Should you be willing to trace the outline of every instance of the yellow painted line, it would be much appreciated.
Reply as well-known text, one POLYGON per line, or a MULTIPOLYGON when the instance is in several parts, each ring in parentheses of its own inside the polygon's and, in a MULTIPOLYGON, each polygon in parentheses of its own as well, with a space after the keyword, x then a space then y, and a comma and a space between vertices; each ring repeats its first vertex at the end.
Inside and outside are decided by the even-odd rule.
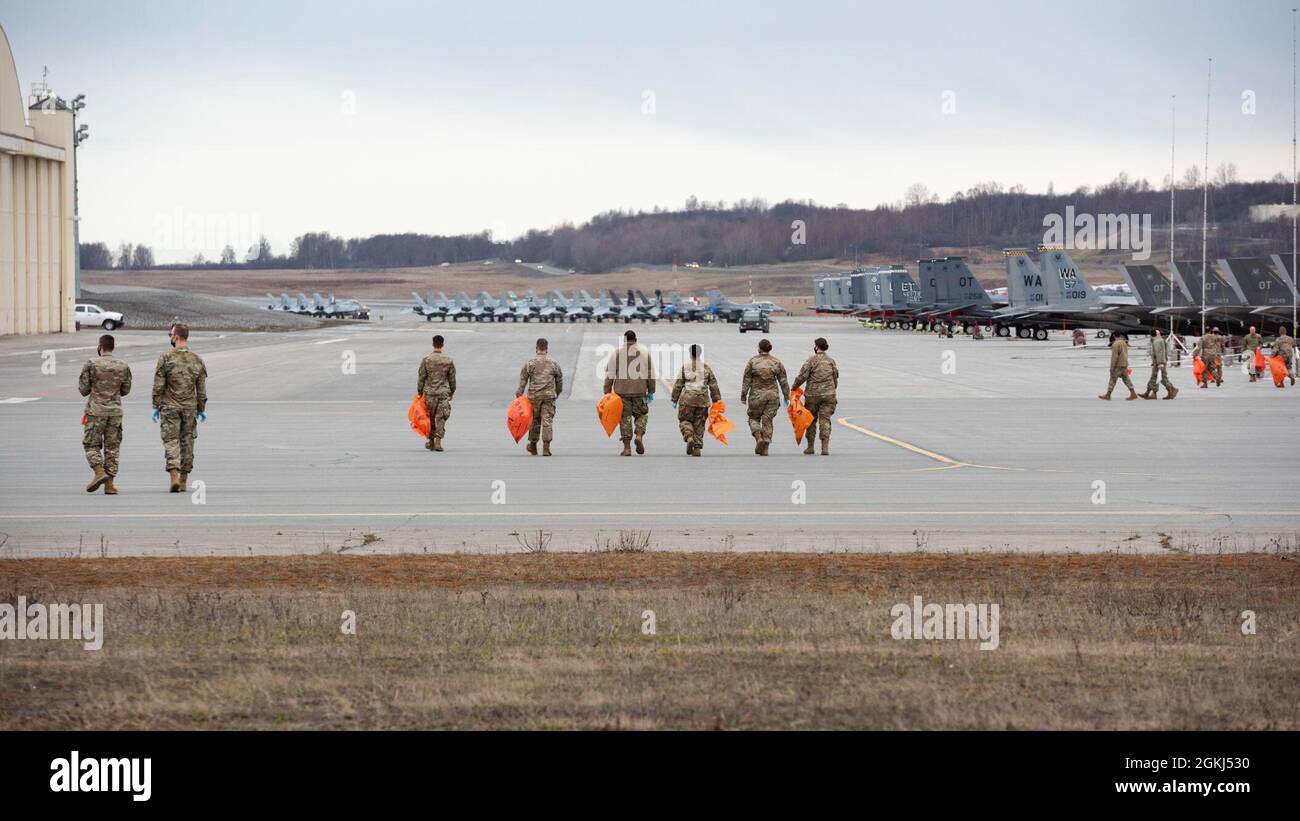
POLYGON ((0 514, 0 520, 40 521, 112 519, 255 519, 269 518, 302 519, 359 518, 477 518, 482 519, 542 517, 571 518, 681 516, 748 518, 754 517, 869 518, 918 517, 1010 517, 1033 518, 1077 517, 1169 517, 1173 516, 1214 517, 1300 517, 1300 511, 1222 511, 1179 509, 1135 510, 996 510, 946 511, 924 510, 812 510, 790 511, 756 510, 695 510, 666 509, 626 511, 397 511, 363 512, 326 511, 312 512, 284 512, 96 513, 33 515, 21 514, 0 514))
POLYGON ((873 431, 850 422, 848 417, 837 418, 837 423, 876 439, 953 467, 963 467, 972 466, 967 463, 934 452, 884 434, 873 431))

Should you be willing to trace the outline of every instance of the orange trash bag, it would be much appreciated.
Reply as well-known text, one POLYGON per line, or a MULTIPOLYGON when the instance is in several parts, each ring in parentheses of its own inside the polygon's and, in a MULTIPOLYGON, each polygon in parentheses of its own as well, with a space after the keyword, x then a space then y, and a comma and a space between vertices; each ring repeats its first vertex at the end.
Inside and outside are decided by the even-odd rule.
POLYGON ((411 402, 408 411, 408 420, 413 431, 427 439, 431 430, 431 422, 423 395, 416 395, 411 402))
POLYGON ((507 417, 507 427, 517 444, 529 430, 533 419, 533 406, 528 396, 518 396, 509 407, 507 417))
POLYGON ((1268 357, 1268 362, 1271 374, 1275 385, 1280 386, 1287 377, 1289 373, 1286 363, 1282 357, 1268 357))
POLYGON ((1200 383, 1206 368, 1204 361, 1198 356, 1193 358, 1192 368, 1195 383, 1200 383))
POLYGON ((612 436, 613 431, 618 428, 623 412, 623 399, 615 393, 607 393, 597 403, 596 408, 600 421, 608 436, 612 436))
POLYGON ((1266 366, 1266 358, 1263 352, 1262 348, 1257 348, 1254 357, 1254 368, 1257 373, 1262 373, 1266 366))
POLYGON ((789 404, 787 411, 794 430, 796 444, 800 444, 806 431, 815 422, 815 417, 804 405, 803 400, 804 392, 803 388, 797 388, 789 393, 789 404))
POLYGON ((735 429, 736 425, 723 416, 726 408, 724 401, 719 400, 711 405, 708 416, 707 427, 707 432, 725 446, 729 445, 725 435, 735 429))

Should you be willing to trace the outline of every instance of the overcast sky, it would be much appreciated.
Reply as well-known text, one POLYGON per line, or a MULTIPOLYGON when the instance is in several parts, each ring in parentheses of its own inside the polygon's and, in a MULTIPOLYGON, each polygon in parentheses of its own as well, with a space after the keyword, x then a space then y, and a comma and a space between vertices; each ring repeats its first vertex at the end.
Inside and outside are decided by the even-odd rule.
POLYGON ((45 1, 7 4, 0 13, 26 93, 48 65, 50 86, 64 98, 85 92, 91 139, 80 152, 82 241, 148 242, 161 262, 188 260, 199 248, 167 230, 192 216, 241 234, 260 229, 281 254, 295 235, 316 229, 352 237, 384 232, 460 233, 491 229, 498 239, 617 208, 679 207, 690 194, 712 201, 806 199, 864 207, 901 200, 908 185, 919 181, 944 198, 984 180, 1059 191, 1106 182, 1122 171, 1161 186, 1170 165, 1170 95, 1178 95, 1177 175, 1202 160, 1207 57, 1214 57, 1210 168, 1231 160, 1243 178, 1266 178, 1291 167, 1291 3, 1268 0, 1181 2, 928 2, 764 3, 644 2, 450 3, 326 2, 98 3, 45 1), (1253 92, 1254 114, 1243 112, 1245 92, 1253 92))

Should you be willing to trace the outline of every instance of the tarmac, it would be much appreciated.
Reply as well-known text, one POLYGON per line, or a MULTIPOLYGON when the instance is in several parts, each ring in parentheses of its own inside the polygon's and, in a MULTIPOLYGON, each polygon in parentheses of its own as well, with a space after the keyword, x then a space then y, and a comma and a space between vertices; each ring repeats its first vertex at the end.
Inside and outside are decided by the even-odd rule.
MULTIPOLYGON (((792 381, 817 336, 827 336, 842 376, 830 457, 802 455, 784 411, 778 415, 771 457, 756 457, 738 396, 743 368, 762 335, 722 323, 443 323, 385 311, 382 321, 293 332, 195 332, 190 343, 208 364, 209 420, 200 426, 190 489, 169 495, 158 428, 149 419, 153 364, 167 345, 164 332, 120 329, 118 353, 132 366, 135 386, 126 403, 118 497, 84 493, 90 474, 82 451, 77 377, 100 332, 0 340, 0 557, 438 552, 499 553, 533 549, 589 551, 644 543, 650 550, 942 552, 1294 552, 1300 543, 1300 506, 1292 479, 1297 388, 1278 389, 1229 368, 1223 388, 1194 389, 1189 366, 1170 369, 1181 394, 1176 401, 1126 401, 1099 402, 1107 377, 1108 352, 1102 339, 1077 349, 1062 332, 1047 341, 943 339, 928 334, 864 329, 846 318, 774 317, 770 338, 792 381), (687 458, 665 384, 651 407, 646 455, 624 458, 596 421, 601 360, 630 326, 667 369, 696 341, 718 376, 735 430, 727 447, 709 437, 702 458, 687 458), (553 458, 531 457, 509 437, 504 420, 523 364, 541 334, 565 372, 565 392, 558 404, 553 458), (428 452, 406 421, 418 365, 434 333, 443 333, 459 372, 443 453, 428 452)), ((1141 392, 1149 373, 1142 340, 1134 339, 1133 380, 1141 392)))

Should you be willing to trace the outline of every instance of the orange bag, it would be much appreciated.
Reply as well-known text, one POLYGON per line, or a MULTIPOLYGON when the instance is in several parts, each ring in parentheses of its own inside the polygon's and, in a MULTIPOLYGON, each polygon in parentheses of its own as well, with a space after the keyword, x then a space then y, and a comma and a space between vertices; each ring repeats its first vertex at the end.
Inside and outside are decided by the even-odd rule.
POLYGON ((1262 373, 1266 366, 1266 359, 1262 348, 1257 348, 1254 357, 1254 368, 1257 373, 1262 373))
POLYGON ((1286 363, 1282 357, 1268 357, 1268 362, 1271 374, 1275 385, 1280 386, 1287 377, 1289 373, 1286 363))
POLYGON ((1206 366, 1204 362, 1198 355, 1193 358, 1192 369, 1195 383, 1200 383, 1206 370, 1206 366))
POLYGON ((533 406, 528 396, 518 396, 509 407, 507 417, 507 427, 517 444, 529 430, 533 419, 533 406))
POLYGON ((413 431, 427 439, 431 430, 431 422, 423 395, 415 395, 408 409, 408 420, 413 431))
POLYGON ((803 400, 804 392, 803 388, 797 388, 789 393, 789 405, 787 411, 794 430, 796 444, 800 444, 805 433, 815 420, 813 414, 804 407, 803 400))
POLYGON ((618 428, 623 412, 623 399, 615 393, 610 393, 603 396, 597 403, 596 408, 600 421, 608 436, 612 436, 613 431, 618 428))
POLYGON ((708 433, 715 437, 724 446, 729 445, 726 438, 726 434, 735 429, 736 425, 723 416, 726 407, 724 401, 719 400, 710 406, 707 427, 708 433))

